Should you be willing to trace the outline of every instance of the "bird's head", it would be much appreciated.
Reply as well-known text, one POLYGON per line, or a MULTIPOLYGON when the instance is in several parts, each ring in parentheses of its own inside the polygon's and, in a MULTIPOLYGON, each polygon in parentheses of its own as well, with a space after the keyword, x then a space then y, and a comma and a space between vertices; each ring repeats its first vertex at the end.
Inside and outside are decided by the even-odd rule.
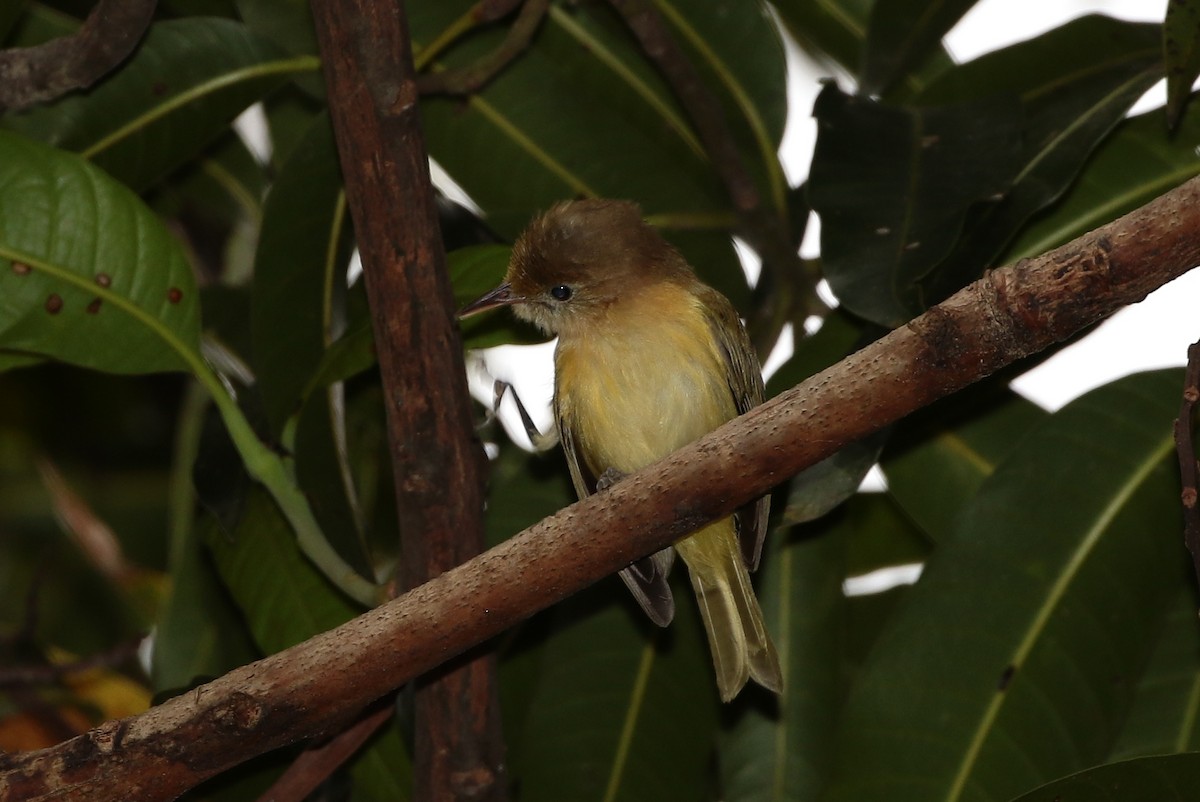
POLYGON ((551 335, 569 331, 596 317, 624 298, 633 297, 647 286, 663 281, 687 281, 692 273, 680 255, 643 219, 636 203, 612 200, 582 200, 558 204, 532 222, 515 242, 505 281, 494 290, 459 310, 460 317, 502 305, 512 305, 515 314, 551 335))

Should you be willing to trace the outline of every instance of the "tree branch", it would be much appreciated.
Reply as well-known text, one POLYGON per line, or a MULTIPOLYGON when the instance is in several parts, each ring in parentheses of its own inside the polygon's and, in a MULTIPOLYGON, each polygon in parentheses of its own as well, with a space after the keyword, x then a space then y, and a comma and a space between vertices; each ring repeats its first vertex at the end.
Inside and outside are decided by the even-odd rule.
POLYGON ((0 51, 0 110, 20 109, 55 98, 71 90, 88 87, 125 59, 133 50, 148 26, 156 6, 156 0, 100 0, 79 31, 37 46, 0 51))
MULTIPOLYGON (((407 20, 400 0, 312 0, 312 4, 347 195, 366 280, 385 399, 401 541, 401 580, 404 588, 412 588, 477 555, 485 547, 483 526, 485 457, 474 428, 460 338, 454 324, 454 307, 417 105, 417 92, 407 20)), ((418 732, 414 753, 415 798, 426 800, 500 800, 505 797, 504 752, 493 652, 483 651, 418 682, 415 703, 418 732)))
POLYGON ((52 748, 19 755, 0 756, 0 794, 23 799, 164 800, 252 756, 337 727, 376 698, 624 566, 736 508, 836 450, 1015 361, 1074 334, 1200 263, 1200 181, 1198 177, 1126 216, 1045 255, 992 272, 917 319, 669 457, 527 529, 506 542, 342 626, 229 674, 138 716, 109 724, 52 748))

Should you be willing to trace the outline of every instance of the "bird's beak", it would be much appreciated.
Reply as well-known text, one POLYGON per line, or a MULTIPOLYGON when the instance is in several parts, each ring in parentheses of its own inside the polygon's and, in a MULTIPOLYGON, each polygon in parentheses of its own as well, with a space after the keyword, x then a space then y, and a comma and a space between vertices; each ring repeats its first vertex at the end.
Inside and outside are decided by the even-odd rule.
POLYGON ((525 299, 513 294, 510 284, 506 282, 477 299, 463 306, 457 313, 457 317, 461 319, 500 306, 509 305, 520 302, 525 299))

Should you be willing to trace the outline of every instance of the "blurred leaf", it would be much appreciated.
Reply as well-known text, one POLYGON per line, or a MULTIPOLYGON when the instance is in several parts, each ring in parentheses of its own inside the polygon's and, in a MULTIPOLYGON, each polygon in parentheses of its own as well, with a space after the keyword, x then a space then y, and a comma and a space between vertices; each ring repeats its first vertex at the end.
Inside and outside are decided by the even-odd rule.
POLYGON ((1013 101, 998 100, 944 108, 911 109, 889 108, 867 98, 848 96, 829 83, 819 95, 813 112, 818 122, 818 137, 809 180, 809 199, 821 219, 821 249, 826 278, 839 301, 855 314, 889 328, 905 322, 929 304, 920 285, 956 243, 970 205, 1003 194, 1009 176, 1016 173, 1019 111, 1013 101))
POLYGON ((1036 38, 984 56, 968 64, 943 72, 917 96, 921 108, 889 109, 826 89, 818 99, 816 110, 820 128, 810 182, 810 197, 822 220, 822 240, 826 274, 835 293, 853 311, 892 327, 975 279, 996 257, 1029 217, 1064 191, 1094 148, 1162 72, 1156 26, 1131 24, 1096 16, 1083 18, 1036 38))
POLYGON ((1167 115, 1169 127, 1173 129, 1178 126, 1193 85, 1200 73, 1200 2, 1196 0, 1168 0, 1162 34, 1162 44, 1166 71, 1167 93, 1167 115))
POLYGON ((1021 258, 1040 255, 1145 203, 1200 173, 1200 159, 1196 151, 1196 142, 1200 140, 1200 114, 1188 114, 1170 139, 1164 134, 1161 113, 1156 110, 1123 121, 1097 149, 1076 181, 1060 200, 1031 222, 1003 256, 1003 263, 1011 263, 1021 258))
POLYGON ((868 21, 873 0, 775 0, 774 5, 791 34, 806 52, 824 56, 834 61, 850 74, 857 74, 862 62, 862 54, 866 41, 868 21))
POLYGON ((906 71, 943 52, 939 46, 940 40, 976 2, 976 0, 938 0, 932 3, 925 0, 885 0, 872 5, 868 23, 867 42, 860 80, 860 92, 869 95, 880 95, 903 76, 906 71))
POLYGON ((723 799, 733 802, 756 800, 816 800, 828 780, 833 761, 834 733, 844 691, 843 665, 839 659, 845 623, 845 599, 842 589, 849 532, 847 516, 805 527, 780 526, 769 536, 757 586, 768 629, 778 650, 784 675, 784 693, 780 698, 756 688, 744 691, 731 706, 736 717, 719 742, 723 799))
MULTIPOLYGON (((511 240, 535 212, 567 197, 590 196, 628 198, 640 202, 648 215, 666 214, 693 227, 731 218, 731 203, 675 98, 608 8, 602 4, 553 5, 533 45, 481 91, 466 98, 431 97, 422 99, 422 116, 431 154, 483 209, 491 226, 503 237, 511 240)), ((705 64, 718 69, 725 81, 710 86, 731 108, 750 110, 766 140, 774 140, 782 117, 784 61, 777 33, 767 21, 748 13, 730 15, 728 6, 707 0, 668 9, 695 34, 691 47, 711 50, 705 64), (710 37, 717 29, 728 35, 719 42, 710 37), (728 93, 731 85, 738 90, 737 100, 728 93)), ((745 282, 726 231, 707 231, 672 237, 696 268, 737 304, 744 302, 745 282), (739 295, 721 281, 743 285, 739 295)), ((419 46, 431 41, 468 7, 465 3, 430 3, 410 9, 410 22, 419 46)), ((437 58, 433 70, 464 64, 496 44, 504 26, 496 26, 437 58)), ((732 119, 751 168, 766 181, 761 142, 743 124, 746 113, 732 119)))
POLYGON ((1002 199, 972 209, 963 233, 953 251, 925 282, 930 300, 938 301, 978 277, 985 268, 992 266, 1006 245, 1033 214, 1053 201, 1067 189, 1094 150, 1123 118, 1133 103, 1162 76, 1158 26, 1128 23, 1096 15, 1079 19, 1036 38, 987 55, 941 76, 920 96, 923 103, 961 102, 994 93, 1019 96, 1023 112, 1019 165, 1002 199))
POLYGON ((20 18, 25 12, 27 4, 27 0, 10 0, 0 6, 0 43, 4 43, 7 38, 20 18))
POLYGON ((349 256, 349 217, 346 210, 336 146, 328 116, 323 114, 311 123, 304 138, 281 169, 266 202, 255 261, 251 323, 257 384, 272 430, 278 434, 288 418, 299 411, 302 395, 336 330, 345 321, 338 300, 345 292, 345 266, 349 256))
POLYGON ((1148 664, 1140 679, 1129 716, 1109 759, 1116 760, 1167 753, 1200 751, 1200 647, 1200 625, 1197 621, 1197 599, 1193 575, 1182 559, 1179 586, 1148 664))
POLYGON ((352 799, 377 800, 384 802, 406 802, 411 798, 412 780, 412 769, 410 759, 395 718, 383 727, 349 763, 353 786, 352 799))
POLYGON ((781 523, 794 525, 807 522, 825 515, 856 492, 869 471, 876 463, 890 432, 889 427, 845 446, 833 455, 806 469, 792 479, 781 523))
POLYGON ((226 129, 234 116, 281 84, 290 75, 315 70, 317 61, 309 57, 289 58, 233 20, 215 18, 192 18, 154 23, 134 55, 123 66, 85 93, 74 94, 54 103, 5 120, 22 133, 65 149, 77 151, 138 191, 146 188, 197 154, 209 142, 226 129))
POLYGON ((361 612, 324 578, 300 552, 294 535, 272 500, 257 486, 251 486, 236 530, 228 531, 215 527, 209 529, 206 539, 224 582, 241 610, 259 648, 266 654, 273 654, 319 633, 336 627, 361 612))
POLYGON ((1048 784, 1016 798, 1012 802, 1187 802, 1195 797, 1196 788, 1200 787, 1200 754, 1193 753, 1142 758, 1096 767, 1048 784))
POLYGON ((1000 462, 1034 426, 1048 417, 1037 405, 1008 390, 971 389, 923 410, 900 423, 882 464, 891 495, 917 525, 935 541, 942 542, 949 537, 958 514, 1000 462))
POLYGON ((519 745, 520 762, 513 765, 513 778, 520 788, 523 802, 542 800, 697 800, 707 799, 711 784, 708 772, 715 738, 718 698, 704 635, 682 572, 676 572, 674 585, 678 603, 675 619, 669 628, 660 631, 647 622, 615 577, 557 606, 554 616, 555 629, 543 649, 539 682, 530 703, 519 745))
POLYGON ((850 519, 844 524, 850 533, 846 569, 847 577, 859 576, 882 569, 922 562, 930 555, 933 544, 923 532, 912 524, 901 507, 887 493, 859 493, 849 499, 843 509, 834 514, 850 519))
MULTIPOLYGON (((848 74, 858 76, 863 65, 869 18, 873 7, 883 5, 869 0, 776 0, 772 4, 787 28, 800 46, 810 56, 832 60, 848 74)), ((905 75, 903 84, 897 87, 897 92, 908 93, 919 91, 931 77, 954 65, 950 56, 942 49, 931 50, 924 67, 916 72, 905 75)))
POLYGON ((87 162, 7 132, 0 132, 0 239, 0 350, 40 354, 94 369, 120 373, 138 373, 181 369, 199 356, 199 302, 191 271, 176 241, 133 193, 87 162))
POLYGON ((1160 580, 1165 571, 1174 574, 1180 558, 1177 488, 1169 463, 1179 372, 1167 371, 1130 377, 1095 391, 1069 405, 1024 438, 984 484, 960 518, 954 538, 940 547, 873 649, 845 708, 833 800, 973 799, 1006 798, 1105 758, 1129 710, 1134 682, 1113 682, 1113 677, 1135 678, 1144 664, 1173 589, 1160 580))

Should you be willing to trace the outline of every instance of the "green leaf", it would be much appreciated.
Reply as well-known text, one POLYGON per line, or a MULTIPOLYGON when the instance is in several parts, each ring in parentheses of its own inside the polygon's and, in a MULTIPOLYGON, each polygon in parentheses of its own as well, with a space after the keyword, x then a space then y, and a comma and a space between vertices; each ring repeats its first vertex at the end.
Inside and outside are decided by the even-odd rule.
POLYGON ((351 799, 376 800, 391 802, 407 802, 412 796, 412 770, 410 757, 401 734, 398 722, 394 719, 371 739, 365 749, 356 754, 349 765, 354 790, 351 799))
POLYGON ((733 802, 756 800, 816 800, 828 779, 833 762, 834 734, 844 688, 843 666, 837 656, 841 650, 846 601, 842 591, 850 518, 840 515, 838 522, 824 521, 808 527, 779 527, 769 537, 757 584, 766 622, 778 651, 784 676, 784 694, 778 698, 757 689, 745 692, 734 702, 735 723, 721 736, 719 757, 724 799, 733 802))
POLYGON ((317 69, 317 61, 310 57, 287 57, 270 43, 250 33, 242 24, 226 19, 190 18, 154 23, 134 55, 124 65, 86 92, 72 95, 52 104, 6 120, 10 125, 28 135, 85 156, 137 190, 145 189, 191 158, 228 127, 234 116, 284 82, 288 76, 317 69))
POLYGON ((1200 138, 1200 114, 1187 115, 1174 135, 1169 138, 1165 135, 1160 112, 1156 110, 1125 120, 1098 148, 1077 180, 1060 200, 1032 222, 1002 257, 1004 264, 1042 254, 1143 204, 1200 173, 1200 164, 1195 147, 1200 138))
POLYGON ((1180 588, 1172 602, 1155 648, 1138 685, 1128 720, 1109 758, 1117 760, 1167 753, 1200 751, 1200 628, 1197 624, 1197 603, 1194 575, 1184 559, 1180 561, 1183 569, 1178 575, 1180 588))
POLYGON ((785 524, 798 524, 813 520, 825 515, 856 492, 869 471, 876 463, 890 432, 890 428, 886 428, 861 440, 847 445, 833 455, 806 469, 792 479, 782 517, 785 524))
POLYGON ((282 168, 267 199, 255 259, 251 326, 254 346, 254 365, 265 412, 275 433, 281 431, 285 421, 299 410, 303 395, 312 378, 312 367, 320 362, 343 314, 339 299, 344 299, 350 233, 336 148, 328 116, 323 114, 313 121, 300 144, 282 168))
POLYGON ((155 690, 159 692, 189 688, 198 681, 216 677, 259 657, 239 610, 232 604, 204 551, 200 535, 193 526, 186 543, 180 543, 172 564, 170 594, 156 624, 152 671, 155 690))
POLYGON ((1089 16, 1033 39, 944 72, 916 96, 919 108, 892 109, 824 90, 817 103, 819 134, 810 181, 810 197, 822 220, 822 243, 827 276, 835 293, 853 312, 892 327, 980 276, 1031 216, 1064 192, 1091 152, 1162 72, 1156 27, 1089 16))
POLYGON ((899 424, 882 463, 890 494, 917 525, 935 541, 942 542, 950 535, 956 517, 999 463, 1033 427, 1048 416, 1038 406, 1009 391, 984 388, 967 392, 931 406, 899 424))
POLYGON ((1168 0, 1162 35, 1162 43, 1166 72, 1168 125, 1173 129, 1178 125, 1191 92, 1192 86, 1200 74, 1200 3, 1195 0, 1168 0))
POLYGON ((940 40, 976 2, 976 0, 890 0, 874 3, 871 9, 868 26, 866 47, 859 89, 865 94, 879 95, 895 83, 912 67, 919 66, 929 58, 943 53, 939 46, 940 40))
POLYGON ((1193 753, 1142 758, 1096 767, 1045 785, 1032 792, 1017 797, 1011 802, 1188 802, 1194 798, 1196 790, 1200 785, 1200 754, 1193 753))
POLYGON ((176 240, 132 192, 83 160, 7 132, 0 132, 0 271, 0 351, 37 354, 91 368, 118 373, 140 373, 183 369, 199 361, 199 302, 191 270, 176 240))
MULTIPOLYGON (((704 277, 725 291, 715 275, 723 274, 745 286, 726 228, 733 219, 730 201, 687 119, 665 83, 632 42, 628 33, 605 5, 554 4, 532 46, 481 91, 464 98, 431 97, 422 99, 422 118, 432 157, 476 200, 497 232, 511 240, 537 211, 567 197, 592 196, 628 198, 641 203, 647 215, 669 215, 676 226, 717 228, 696 248, 684 237, 672 237, 704 277)), ((724 4, 708 1, 667 7, 667 16, 682 29, 713 83, 710 88, 738 113, 731 119, 745 159, 757 177, 770 185, 762 194, 783 201, 783 189, 774 148, 763 145, 777 141, 782 118, 784 63, 777 32, 768 22, 741 8, 736 16, 724 4), (713 32, 720 30, 730 35, 718 41, 713 32)), ((411 8, 410 22, 419 45, 434 40, 468 5, 441 3, 411 8)), ((430 66, 434 71, 466 63, 497 44, 503 26, 471 37, 430 66)), ((727 292, 736 305, 739 294, 727 292)))
POLYGON ((559 606, 555 613, 555 630, 543 649, 539 681, 526 716, 513 776, 524 802, 543 800, 699 800, 706 799, 711 784, 708 773, 715 736, 718 699, 706 642, 682 572, 676 572, 674 585, 678 603, 674 622, 663 631, 649 624, 615 577, 559 606))
MULTIPOLYGON (((806 53, 816 58, 832 60, 850 75, 858 75, 863 66, 869 20, 872 9, 882 5, 871 0, 776 0, 773 5, 788 30, 806 53)), ((931 77, 953 66, 953 61, 943 49, 936 49, 926 60, 925 66, 918 72, 905 75, 903 84, 897 87, 897 93, 909 93, 919 91, 931 77)))
POLYGON ((1176 588, 1161 581, 1165 572, 1176 577, 1180 558, 1178 492, 1171 463, 1171 423, 1178 405, 1178 370, 1132 376, 1083 396, 1025 437, 986 481, 960 517, 955 537, 940 547, 875 646, 844 709, 833 800, 1000 800, 1105 759, 1129 710, 1134 682, 1114 682, 1113 677, 1136 678, 1153 647, 1155 631, 1176 588))
POLYGON ((971 204, 1002 195, 1008 178, 1017 171, 1018 113, 1014 102, 997 101, 943 108, 907 109, 886 107, 870 99, 846 95, 829 83, 818 97, 813 111, 818 123, 818 136, 809 181, 809 200, 821 219, 821 248, 826 278, 839 301, 855 314, 890 328, 908 320, 929 304, 920 285, 955 244, 971 204))
POLYGON ((847 72, 855 75, 862 64, 862 52, 866 41, 868 21, 873 0, 777 0, 773 4, 792 35, 807 53, 831 59, 847 72))
POLYGON ((208 532, 207 542, 223 580, 242 612, 258 646, 265 654, 273 654, 315 635, 336 627, 361 612, 327 581, 300 552, 294 534, 270 497, 257 486, 251 486, 235 529, 229 531, 214 527, 208 532))
POLYGON ((942 266, 926 281, 930 296, 937 301, 978 277, 984 269, 993 265, 1004 248, 1032 215, 1053 201, 1067 189, 1094 150, 1123 118, 1133 103, 1161 77, 1162 66, 1158 42, 1158 26, 1129 23, 1098 16, 1083 17, 1039 37, 983 57, 939 77, 919 98, 926 103, 960 102, 980 97, 981 91, 1019 97, 1022 111, 1020 163, 1003 198, 972 210, 961 238, 942 266), (1103 49, 1092 46, 1103 41, 1103 49))

